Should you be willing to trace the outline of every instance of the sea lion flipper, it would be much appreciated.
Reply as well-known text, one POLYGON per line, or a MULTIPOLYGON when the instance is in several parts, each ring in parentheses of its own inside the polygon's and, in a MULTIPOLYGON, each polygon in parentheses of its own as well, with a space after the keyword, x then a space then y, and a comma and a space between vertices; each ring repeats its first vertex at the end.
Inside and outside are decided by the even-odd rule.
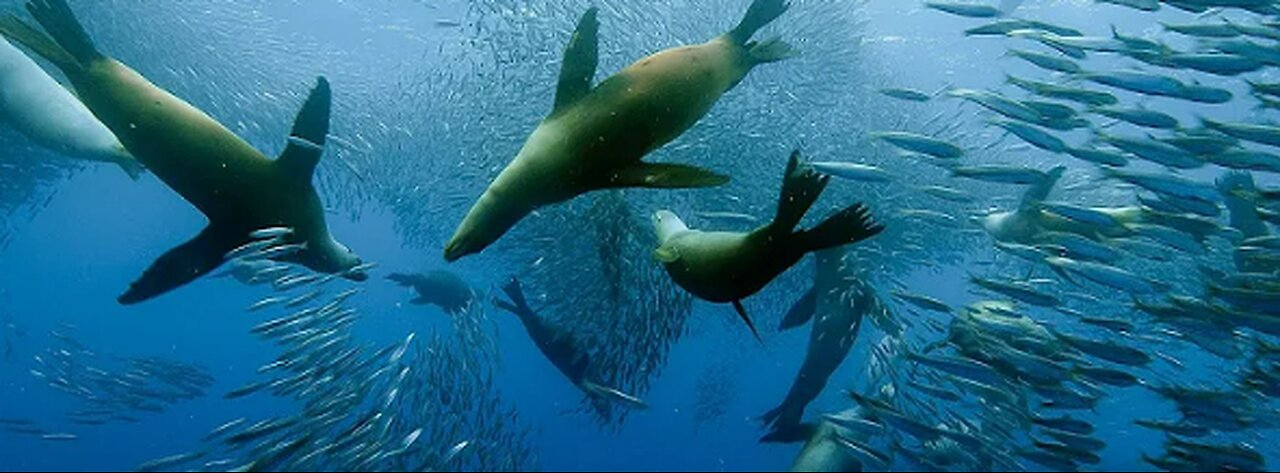
POLYGON ((93 42, 67 4, 65 0, 33 0, 27 3, 27 10, 49 35, 41 34, 15 18, 4 26, 4 34, 20 42, 52 62, 65 72, 69 73, 76 68, 85 66, 104 57, 97 49, 93 42))
POLYGON ((656 261, 666 264, 674 263, 680 259, 679 251, 674 245, 664 245, 653 251, 653 256, 656 261))
POLYGON ((232 232, 211 225, 193 239, 171 250, 156 260, 128 290, 118 298, 119 304, 130 305, 145 301, 187 284, 212 271, 225 262, 225 254, 239 246, 248 237, 248 233, 232 232))
POLYGON ((276 161, 276 165, 283 173, 305 179, 309 182, 323 154, 330 123, 332 95, 330 86, 326 78, 320 77, 296 118, 285 150, 276 161))
POLYGON ((784 234, 789 234, 795 229, 828 185, 830 177, 818 172, 803 159, 799 150, 795 150, 790 156, 782 187, 774 220, 771 224, 771 228, 776 232, 784 234))
POLYGON ((706 169, 687 165, 667 163, 641 163, 618 171, 609 187, 617 188, 636 187, 666 189, 697 188, 716 187, 726 184, 730 181, 729 177, 706 169))
POLYGON ((78 64, 74 57, 47 35, 37 30, 13 14, 7 14, 0 17, 0 34, 32 51, 37 55, 51 62, 64 72, 77 68, 78 64))
POLYGON ((1021 211, 1031 211, 1038 210, 1041 204, 1046 200, 1065 172, 1066 167, 1060 166, 1049 171, 1041 182, 1034 184, 1027 189, 1021 199, 1019 207, 1021 211))
POLYGON ((592 83, 598 67, 598 8, 593 7, 587 10, 580 19, 574 34, 566 49, 562 66, 553 114, 564 109, 589 94, 592 88, 592 83))
POLYGON ((764 344, 763 340, 753 321, 748 314, 740 301, 733 301, 734 309, 745 323, 753 335, 759 343, 764 344))
POLYGON ((816 311, 817 291, 816 287, 811 287, 793 306, 784 317, 779 327, 778 331, 784 331, 804 325, 811 320, 816 311))

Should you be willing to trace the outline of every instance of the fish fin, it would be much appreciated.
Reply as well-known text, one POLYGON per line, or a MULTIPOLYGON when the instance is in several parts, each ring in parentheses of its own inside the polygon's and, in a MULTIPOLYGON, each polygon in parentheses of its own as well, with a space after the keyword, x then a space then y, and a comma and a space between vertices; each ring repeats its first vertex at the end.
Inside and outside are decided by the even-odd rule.
POLYGON ((760 335, 754 323, 748 314, 740 301, 733 301, 732 305, 740 317, 742 319, 758 342, 762 344, 764 343, 763 339, 760 335))
POLYGON ((876 223, 871 216, 868 208, 861 204, 856 204, 842 210, 831 216, 818 225, 811 229, 799 232, 794 235, 796 246, 793 250, 808 252, 818 251, 842 246, 859 242, 875 236, 883 231, 884 227, 876 223))
POLYGON ((799 55, 798 51, 788 43, 784 41, 779 37, 775 37, 764 41, 748 43, 749 50, 748 55, 755 64, 762 64, 782 61, 795 57, 799 55))
POLYGON ((792 307, 784 317, 778 329, 780 331, 784 331, 801 326, 809 322, 812 318, 816 310, 817 291, 816 287, 811 287, 792 307))
POLYGON ((214 270, 225 262, 225 254, 248 240, 248 232, 229 231, 211 224, 193 239, 167 252, 153 263, 137 281, 133 282, 128 290, 117 299, 119 303, 125 305, 133 305, 153 298, 189 283, 214 270))
POLYGON ((737 26, 728 33, 728 37, 737 44, 745 45, 756 32, 775 20, 787 11, 790 6, 788 0, 754 0, 737 26))
POLYGON ((1028 188, 1022 196, 1019 207, 1020 211, 1029 211, 1036 210, 1044 200, 1046 200, 1054 188, 1061 179, 1066 170, 1065 166, 1058 166, 1048 172, 1044 179, 1028 188))
POLYGON ((796 150, 790 156, 784 177, 775 217, 771 225, 771 230, 781 234, 789 234, 796 228, 825 189, 829 182, 830 176, 819 173, 802 160, 800 151, 796 150))
POLYGON ((592 88, 592 82, 597 71, 599 59, 598 36, 599 29, 598 8, 592 7, 583 14, 565 51, 552 114, 560 112, 589 94, 592 88))
POLYGON ((730 181, 730 177, 701 168, 687 165, 666 163, 646 163, 642 162, 623 169, 614 175, 612 182, 606 187, 615 188, 636 187, 666 189, 717 187, 726 184, 730 181))
POLYGON ((319 77, 316 84, 296 118, 285 150, 275 162, 278 169, 287 176, 292 176, 310 182, 315 169, 323 155, 330 122, 332 95, 329 83, 325 77, 319 77))
POLYGON ((664 245, 654 250, 653 255, 654 259, 660 263, 669 264, 680 260, 680 255, 678 249, 671 245, 664 245))

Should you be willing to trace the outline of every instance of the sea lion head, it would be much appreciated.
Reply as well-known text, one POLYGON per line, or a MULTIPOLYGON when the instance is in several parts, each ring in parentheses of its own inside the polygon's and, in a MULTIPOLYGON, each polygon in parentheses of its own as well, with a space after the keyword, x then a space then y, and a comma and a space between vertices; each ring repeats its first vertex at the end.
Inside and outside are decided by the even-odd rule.
POLYGON ((653 216, 652 219, 659 242, 665 242, 675 234, 689 230, 689 227, 673 212, 665 210, 656 212, 653 216))
POLYGON ((362 282, 368 280, 368 274, 362 270, 352 271, 364 264, 363 260, 348 247, 329 236, 318 243, 309 244, 309 250, 298 255, 297 262, 315 271, 331 274, 341 274, 345 278, 355 281, 362 282))

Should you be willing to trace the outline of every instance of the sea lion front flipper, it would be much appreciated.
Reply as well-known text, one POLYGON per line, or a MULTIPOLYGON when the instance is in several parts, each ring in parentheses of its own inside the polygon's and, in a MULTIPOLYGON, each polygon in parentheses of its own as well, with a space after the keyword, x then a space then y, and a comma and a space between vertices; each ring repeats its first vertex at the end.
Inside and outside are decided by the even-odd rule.
POLYGON ((674 263, 680 259, 680 255, 678 249, 672 245, 665 245, 654 250, 653 255, 655 260, 661 263, 666 264, 674 263))
POLYGON ((592 7, 586 11, 580 19, 574 34, 566 49, 561 70, 553 114, 566 108, 589 94, 592 88, 592 83, 598 67, 598 8, 592 7))
POLYGON ((426 305, 430 304, 430 301, 424 297, 420 296, 411 300, 410 303, 412 305, 426 305))
POLYGON ((816 287, 811 287, 793 306, 784 317, 779 327, 778 331, 784 331, 804 325, 811 320, 816 310, 817 296, 816 287))
POLYGON ((730 181, 729 177, 706 169, 687 165, 667 163, 645 163, 641 162, 618 172, 608 187, 613 188, 641 187, 646 188, 669 189, 696 188, 716 187, 726 184, 730 181))
POLYGON ((332 95, 330 85, 326 78, 320 77, 296 118, 285 150, 276 161, 277 168, 286 175, 295 176, 309 182, 323 154, 330 123, 332 95))
POLYGON ((133 305, 158 296, 189 283, 212 271, 225 262, 225 254, 234 249, 248 239, 248 233, 230 231, 210 225, 195 238, 171 250, 156 260, 128 290, 118 298, 118 302, 125 305, 133 305))
POLYGON ((753 335, 759 343, 764 344, 763 339, 760 335, 754 323, 748 314, 740 301, 733 301, 733 305, 735 310, 743 321, 744 321, 753 335))

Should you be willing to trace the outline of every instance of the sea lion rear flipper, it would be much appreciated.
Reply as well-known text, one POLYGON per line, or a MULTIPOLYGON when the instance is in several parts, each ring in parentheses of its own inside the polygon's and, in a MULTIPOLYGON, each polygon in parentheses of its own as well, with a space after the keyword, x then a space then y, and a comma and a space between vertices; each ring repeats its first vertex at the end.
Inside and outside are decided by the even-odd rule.
POLYGON ((784 317, 779 327, 778 331, 784 331, 804 325, 811 320, 816 310, 816 287, 811 287, 793 306, 784 317))
POLYGON ((668 163, 642 163, 623 169, 615 175, 613 181, 606 187, 615 188, 639 187, 646 188, 671 189, 716 187, 729 183, 730 177, 694 166, 668 163))
POLYGON ((48 34, 40 32, 13 15, 8 15, 0 19, 0 34, 16 41, 51 62, 65 73, 70 74, 103 57, 64 0, 33 0, 27 3, 27 9, 48 34))
POLYGON ((330 123, 332 95, 330 85, 325 77, 319 77, 317 82, 296 118, 285 150, 276 161, 277 168, 286 175, 295 176, 309 182, 323 154, 330 123))
POLYGON ((226 230, 210 225, 195 238, 171 250, 156 260, 128 290, 118 298, 118 302, 125 305, 136 304, 158 296, 189 283, 214 270, 225 262, 225 254, 234 249, 248 239, 248 234, 226 230))
POLYGON ((1044 179, 1028 188, 1021 199, 1019 209, 1021 211, 1030 211, 1035 210, 1047 199, 1051 192, 1063 175, 1066 168, 1061 165, 1048 172, 1044 179))
POLYGON ((779 234, 790 234, 800 222, 825 189, 829 182, 830 177, 817 172, 802 159, 800 151, 796 150, 790 156, 784 177, 775 217, 771 225, 771 229, 779 234))
POLYGON ((553 113, 559 112, 589 94, 592 88, 592 83, 598 67, 598 36, 599 24, 597 16, 598 8, 592 7, 586 11, 580 19, 574 34, 565 51, 553 113))
POLYGON ((741 301, 733 301, 734 308, 740 317, 745 323, 755 338, 762 344, 764 343, 754 323, 741 303, 741 301))

